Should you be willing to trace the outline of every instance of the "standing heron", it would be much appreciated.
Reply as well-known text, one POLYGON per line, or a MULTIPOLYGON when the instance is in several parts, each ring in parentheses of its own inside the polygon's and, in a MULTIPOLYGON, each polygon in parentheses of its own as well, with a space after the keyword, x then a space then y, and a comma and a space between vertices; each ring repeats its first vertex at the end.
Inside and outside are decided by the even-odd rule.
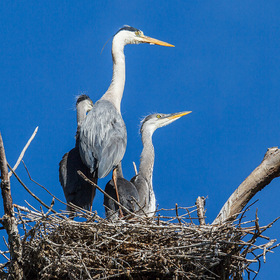
MULTIPOLYGON (((152 136, 156 129, 167 125, 173 122, 183 116, 192 112, 188 111, 184 112, 169 114, 153 114, 148 116, 142 121, 142 125, 140 130, 142 137, 143 149, 141 154, 139 170, 138 174, 131 179, 131 185, 128 185, 126 180, 126 185, 121 185, 122 181, 118 182, 118 188, 123 190, 119 195, 121 204, 125 206, 129 205, 129 200, 127 199, 130 195, 131 192, 135 193, 134 190, 136 188, 138 195, 138 205, 142 208, 138 210, 138 215, 144 215, 150 217, 154 215, 156 208, 156 201, 152 181, 153 172, 154 160, 155 155, 154 148, 152 141, 152 136)), ((111 213, 111 211, 116 211, 117 209, 112 200, 110 200, 104 198, 104 206, 112 210, 110 211, 106 210, 106 215, 111 213)), ((116 197, 114 187, 110 181, 106 186, 106 192, 114 198, 116 197)))
MULTIPOLYGON (((95 189, 88 183, 83 180, 77 173, 78 170, 82 171, 86 176, 90 176, 89 168, 83 164, 79 152, 78 144, 79 140, 79 134, 82 121, 85 119, 86 115, 93 107, 93 103, 90 98, 86 95, 80 95, 77 99, 76 105, 77 117, 77 122, 76 145, 74 148, 64 155, 62 159, 59 164, 59 179, 62 186, 67 203, 71 203, 87 210, 90 210, 91 206, 91 200, 92 192, 95 193, 95 189)), ((67 210, 71 212, 69 216, 73 216, 74 209, 68 205, 67 210)))
MULTIPOLYGON (((118 31, 115 35, 112 42, 113 75, 111 84, 105 94, 94 104, 93 109, 89 112, 81 126, 79 141, 79 148, 81 159, 90 170, 97 183, 97 178, 102 178, 108 175, 113 168, 113 178, 115 186, 117 189, 116 178, 116 168, 123 158, 126 149, 127 139, 127 134, 125 124, 122 118, 120 108, 125 82, 125 65, 124 46, 128 44, 135 44, 146 43, 167 46, 173 46, 173 45, 145 36, 142 31, 129 26, 125 26, 118 31)), ((92 200, 95 197, 93 193, 92 200)), ((119 199, 117 194, 118 202, 119 199)))

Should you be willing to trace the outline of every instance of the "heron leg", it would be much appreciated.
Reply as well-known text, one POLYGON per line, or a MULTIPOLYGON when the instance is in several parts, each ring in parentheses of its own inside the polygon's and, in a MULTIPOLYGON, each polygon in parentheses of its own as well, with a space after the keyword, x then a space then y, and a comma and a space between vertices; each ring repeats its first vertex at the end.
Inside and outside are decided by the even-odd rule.
MULTIPOLYGON (((92 187, 91 199, 90 206, 90 212, 92 212, 92 207, 94 196, 95 198, 96 189, 93 185, 92 187)), ((92 179, 92 181, 96 184, 97 184, 97 180, 99 179, 93 176, 92 179)))
MULTIPOLYGON (((117 180, 117 170, 116 168, 113 170, 112 177, 114 184, 116 192, 117 201, 120 203, 119 194, 118 195, 117 180)), ((119 207, 119 216, 120 218, 124 217, 121 207, 119 207)))
MULTIPOLYGON (((90 211, 91 213, 92 211, 92 207, 94 195, 93 196, 94 191, 92 191, 91 198, 90 211)), ((94 188, 93 186, 92 188, 94 188)))

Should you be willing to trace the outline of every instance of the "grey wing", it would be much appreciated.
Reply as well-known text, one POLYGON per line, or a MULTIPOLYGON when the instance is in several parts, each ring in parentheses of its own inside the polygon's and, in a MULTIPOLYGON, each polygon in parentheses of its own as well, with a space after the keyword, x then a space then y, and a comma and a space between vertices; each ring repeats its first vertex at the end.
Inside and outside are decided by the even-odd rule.
POLYGON ((144 209, 149 205, 150 201, 149 187, 147 182, 145 179, 145 178, 138 174, 139 175, 134 176, 130 181, 136 188, 139 196, 139 202, 140 206, 144 209))
POLYGON ((67 203, 72 203, 78 206, 87 210, 90 210, 91 204, 91 199, 95 194, 95 189, 88 183, 83 180, 77 173, 78 170, 81 170, 87 177, 91 176, 89 170, 83 163, 80 157, 79 152, 77 146, 69 152, 65 154, 59 164, 59 179, 62 186, 67 203))
POLYGON ((127 141, 127 134, 125 125, 120 115, 115 117, 112 121, 111 126, 108 130, 104 142, 101 158, 99 165, 98 172, 98 176, 101 178, 107 176, 110 171, 119 164, 123 157, 126 149, 127 141))
POLYGON ((109 101, 99 100, 88 114, 81 127, 79 143, 81 157, 84 163, 89 167, 92 172, 98 169, 98 177, 101 178, 105 177, 122 159, 126 150, 127 136, 126 128, 123 119, 119 113, 109 101))

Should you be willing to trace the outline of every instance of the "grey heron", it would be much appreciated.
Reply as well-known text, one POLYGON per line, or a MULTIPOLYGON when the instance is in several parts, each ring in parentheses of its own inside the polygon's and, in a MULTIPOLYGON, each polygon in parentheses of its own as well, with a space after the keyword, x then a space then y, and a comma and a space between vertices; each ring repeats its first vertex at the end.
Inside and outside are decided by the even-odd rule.
MULTIPOLYGON (((141 207, 138 211, 138 215, 146 215, 150 217, 154 215, 156 208, 156 201, 152 183, 154 160, 155 156, 154 147, 152 141, 152 136, 156 129, 168 125, 181 117, 192 112, 190 111, 170 114, 160 114, 158 113, 149 115, 142 121, 142 125, 140 130, 142 138, 143 148, 140 159, 139 173, 131 179, 131 184, 129 185, 125 179, 120 180, 120 182, 118 177, 118 189, 122 189, 122 193, 119 193, 120 203, 126 207, 130 205, 130 201, 128 200, 132 195, 137 199, 138 205, 137 203, 138 208, 133 211, 134 212, 141 207), (135 192, 136 188, 137 194, 135 192)), ((111 201, 104 198, 104 202, 105 208, 111 209, 106 211, 106 216, 117 210, 117 206, 111 201)), ((106 192, 114 198, 116 197, 116 192, 111 181, 106 186, 106 192)))
MULTIPOLYGON (((65 154, 59 164, 59 179, 62 186, 67 203, 71 203, 87 210, 90 210, 91 202, 92 192, 95 192, 95 188, 94 188, 88 183, 83 180, 77 173, 78 170, 81 170, 86 176, 90 177, 89 167, 85 166, 80 157, 78 145, 79 133, 81 124, 84 119, 86 115, 93 107, 93 103, 90 98, 86 95, 80 95, 77 99, 76 103, 77 119, 76 145, 72 150, 65 154)), ((67 206, 67 210, 71 212, 70 216, 73 216, 74 211, 72 207, 67 206)))
MULTIPOLYGON (((131 179, 131 181, 135 186, 138 192, 139 196, 139 204, 141 208, 146 214, 149 217, 153 216, 155 212, 156 208, 156 201, 152 182, 154 162, 155 155, 154 148, 152 141, 152 136, 156 129, 168 125, 183 116, 192 112, 190 110, 185 112, 176 113, 170 114, 153 114, 148 116, 143 120, 142 125, 140 130, 142 138, 143 148, 140 159, 140 163, 139 170, 138 174, 131 179)), ((143 215, 140 211, 139 215, 143 215)))
POLYGON ((127 136, 126 127, 121 115, 120 107, 124 89, 125 81, 125 65, 124 46, 128 44, 135 44, 146 43, 167 46, 173 46, 173 45, 145 36, 142 31, 129 26, 125 26, 118 31, 115 35, 112 42, 113 75, 111 83, 108 89, 102 97, 94 104, 93 109, 89 112, 81 126, 79 141, 79 149, 81 158, 84 163, 90 170, 97 183, 97 178, 102 178, 108 175, 113 168, 113 179, 116 186, 116 173, 115 169, 122 159, 126 150, 127 136))
MULTIPOLYGON (((123 177, 122 168, 120 163, 117 168, 117 182, 119 199, 120 204, 122 205, 131 212, 139 212, 139 204, 138 206, 139 197, 138 192, 135 186, 131 182, 127 180, 123 177)), ((119 216, 118 209, 119 211, 119 206, 111 199, 104 195, 104 199, 105 213, 107 218, 112 221, 118 220, 119 216)), ((113 179, 106 184, 105 191, 108 195, 117 200, 117 196, 114 184, 113 179)), ((125 216, 127 215, 126 211, 122 210, 123 215, 125 216)))

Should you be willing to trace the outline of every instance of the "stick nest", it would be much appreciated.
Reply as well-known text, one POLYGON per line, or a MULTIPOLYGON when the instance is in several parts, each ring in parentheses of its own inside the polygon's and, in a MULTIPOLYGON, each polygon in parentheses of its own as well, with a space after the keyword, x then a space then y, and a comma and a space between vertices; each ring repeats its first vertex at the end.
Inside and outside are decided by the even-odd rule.
MULTIPOLYGON (((264 231, 271 226, 275 221, 266 226, 259 227, 257 215, 255 221, 241 222, 241 217, 238 221, 225 223, 220 225, 207 225, 199 226, 194 224, 190 213, 196 211, 195 207, 170 209, 166 212, 161 210, 161 216, 153 218, 133 217, 127 220, 120 220, 116 224, 101 218, 96 214, 83 213, 79 215, 78 220, 83 218, 83 222, 69 219, 65 214, 53 214, 18 206, 17 218, 24 231, 22 238, 23 249, 22 256, 25 279, 167 279, 242 279, 243 272, 247 271, 249 279, 257 275, 260 267, 260 258, 265 258, 265 254, 280 244, 273 245, 275 241, 263 235, 264 231), (176 217, 163 217, 162 213, 170 213, 170 210, 175 210, 176 217), (178 216, 178 212, 184 213, 178 216)), ((2 266, 2 275, 4 275, 9 262, 2 266)))

